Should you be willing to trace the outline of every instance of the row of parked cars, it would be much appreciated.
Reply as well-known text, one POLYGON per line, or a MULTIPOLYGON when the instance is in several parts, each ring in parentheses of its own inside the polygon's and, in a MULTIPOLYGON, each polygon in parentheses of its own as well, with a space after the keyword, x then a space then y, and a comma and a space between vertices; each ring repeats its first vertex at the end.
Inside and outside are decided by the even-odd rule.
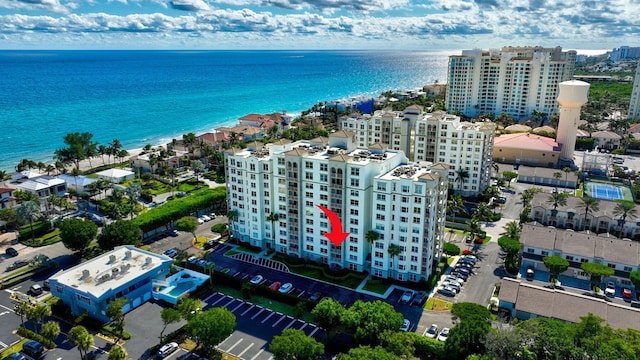
POLYGON ((436 339, 443 342, 447 340, 449 333, 450 329, 448 328, 443 328, 440 332, 438 326, 439 325, 433 324, 427 330, 424 334, 425 337, 436 339))
POLYGON ((477 260, 476 256, 466 255, 459 259, 453 272, 446 276, 446 277, 437 291, 439 294, 450 297, 453 297, 460 292, 462 287, 472 273, 477 260))
POLYGON ((210 213, 212 214, 204 214, 197 218, 198 224, 202 225, 203 224, 212 220, 216 219, 216 217, 215 213, 210 213))
MULTIPOLYGON (((278 291, 281 293, 287 293, 293 290, 293 285, 291 283, 287 283, 283 284, 282 283, 278 281, 274 281, 269 285, 269 289, 270 289, 274 291, 278 291)), ((251 284, 259 285, 260 284, 264 281, 264 277, 261 275, 255 275, 250 281, 251 284)))

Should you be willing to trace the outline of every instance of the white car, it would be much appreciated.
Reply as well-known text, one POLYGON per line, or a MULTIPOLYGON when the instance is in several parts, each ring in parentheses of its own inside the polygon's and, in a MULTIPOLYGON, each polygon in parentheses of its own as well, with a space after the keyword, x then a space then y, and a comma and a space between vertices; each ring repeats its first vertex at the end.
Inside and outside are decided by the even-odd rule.
POLYGON ((447 338, 450 330, 449 328, 443 328, 439 335, 438 334, 437 340, 442 341, 446 341, 447 338))
POLYGON ((210 221, 212 220, 210 216, 209 218, 209 216, 205 214, 206 215, 202 215, 201 218, 206 222, 210 221))
POLYGON ((404 319, 402 327, 399 329, 402 331, 409 331, 411 325, 409 320, 408 319, 404 319))
POLYGON ((260 284, 263 280, 263 276, 259 275, 257 275, 251 279, 250 282, 250 283, 255 284, 260 284))
POLYGON ((197 263, 199 259, 195 256, 192 256, 187 259, 187 262, 193 264, 197 263))
POLYGON ((157 357, 162 359, 166 357, 171 354, 177 350, 178 350, 178 344, 174 342, 172 342, 162 346, 158 351, 157 353, 157 357))
POLYGON ((432 324, 429 329, 425 332, 424 336, 431 338, 436 338, 438 334, 438 327, 436 324, 432 324))
POLYGON ((204 223, 205 221, 200 217, 196 219, 198 220, 197 221, 199 225, 205 224, 204 223))
POLYGON ((286 283, 284 284, 277 290, 281 293, 287 293, 293 289, 293 285, 290 283, 286 283))

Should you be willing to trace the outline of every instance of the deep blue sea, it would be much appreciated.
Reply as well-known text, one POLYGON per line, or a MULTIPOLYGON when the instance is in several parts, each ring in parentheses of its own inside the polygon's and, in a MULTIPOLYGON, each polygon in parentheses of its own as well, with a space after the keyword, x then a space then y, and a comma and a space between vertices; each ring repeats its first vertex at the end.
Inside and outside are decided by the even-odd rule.
POLYGON ((54 150, 63 146, 63 135, 73 132, 92 132, 95 141, 105 144, 116 138, 128 149, 163 144, 188 132, 203 133, 224 125, 234 125, 239 117, 251 113, 269 113, 286 110, 290 113, 298 113, 318 102, 360 95, 376 96, 385 91, 416 88, 435 82, 445 83, 448 54, 410 51, 14 51, 0 51, 0 169, 11 171, 22 158, 52 163, 54 150))

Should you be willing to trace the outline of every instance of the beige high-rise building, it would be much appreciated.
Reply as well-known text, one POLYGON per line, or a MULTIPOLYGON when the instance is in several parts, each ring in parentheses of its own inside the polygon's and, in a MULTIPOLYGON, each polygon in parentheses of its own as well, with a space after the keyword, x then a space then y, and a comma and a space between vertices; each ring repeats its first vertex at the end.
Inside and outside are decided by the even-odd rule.
POLYGON ((640 64, 636 70, 635 78, 630 101, 630 105, 629 109, 628 118, 640 118, 640 64))
POLYGON ((572 50, 563 52, 561 47, 550 48, 536 47, 503 47, 502 49, 484 50, 478 49, 462 51, 462 55, 449 56, 446 102, 448 112, 453 113, 459 112, 469 117, 487 113, 499 114, 506 113, 517 119, 524 119, 530 117, 535 109, 550 115, 558 112, 557 99, 559 82, 572 79, 577 52, 572 50))

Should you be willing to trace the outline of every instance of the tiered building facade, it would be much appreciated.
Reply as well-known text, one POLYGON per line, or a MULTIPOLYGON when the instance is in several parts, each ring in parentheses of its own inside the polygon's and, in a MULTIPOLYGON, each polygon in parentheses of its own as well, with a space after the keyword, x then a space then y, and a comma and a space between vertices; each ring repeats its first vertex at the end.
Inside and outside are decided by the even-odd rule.
POLYGON ((384 144, 376 143, 366 148, 357 146, 355 133, 347 131, 337 131, 329 137, 293 142, 285 140, 265 145, 254 141, 244 149, 230 149, 225 154, 229 210, 237 212, 238 217, 231 223, 234 237, 260 247, 274 249, 279 252, 357 271, 367 271, 378 277, 392 277, 400 280, 419 281, 428 278, 432 273, 434 263, 439 257, 443 240, 447 195, 448 164, 436 164, 426 167, 410 163, 403 152, 390 149, 384 144), (327 216, 319 209, 318 205, 328 208, 338 215, 348 236, 339 247, 327 240, 325 233, 341 230, 332 228, 327 216), (366 234, 371 231, 376 231, 378 240, 368 242, 366 234))
POLYGON ((561 47, 552 48, 532 47, 504 47, 499 50, 484 50, 478 49, 462 51, 462 55, 450 56, 448 68, 448 84, 446 96, 446 103, 448 112, 458 112, 470 117, 486 113, 500 114, 505 113, 517 119, 523 119, 531 116, 533 111, 537 110, 551 115, 558 111, 557 99, 559 83, 572 79, 577 53, 572 50, 563 52, 561 47))

